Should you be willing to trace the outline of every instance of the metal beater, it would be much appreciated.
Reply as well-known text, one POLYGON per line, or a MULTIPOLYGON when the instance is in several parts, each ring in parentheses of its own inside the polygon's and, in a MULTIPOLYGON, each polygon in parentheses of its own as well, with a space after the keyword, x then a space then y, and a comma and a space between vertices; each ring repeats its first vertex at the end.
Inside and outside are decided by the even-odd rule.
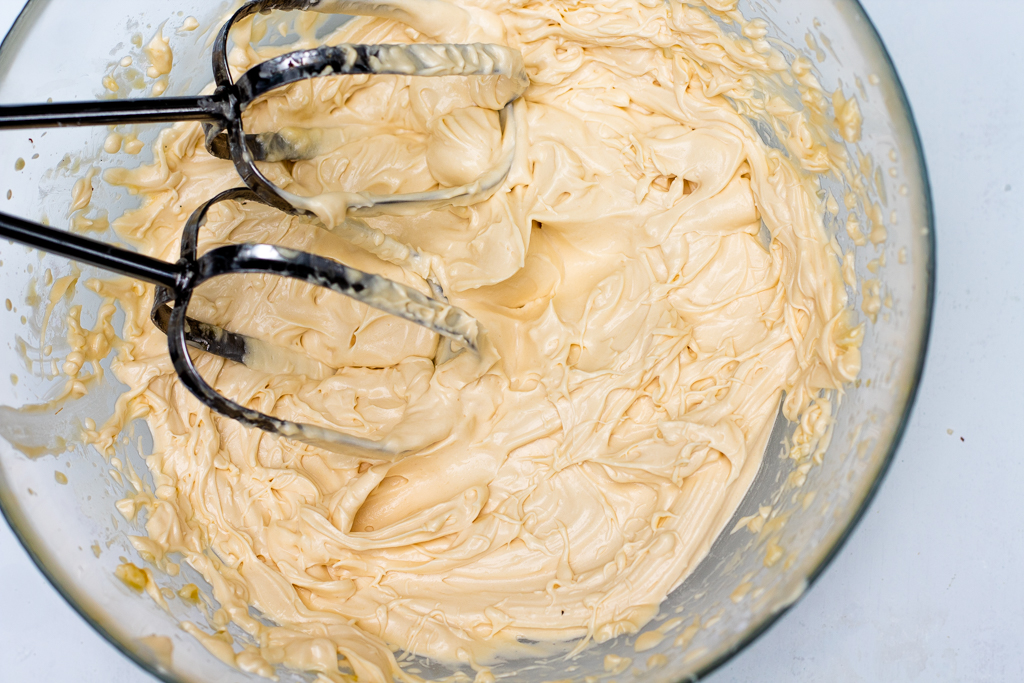
MULTIPOLYGON (((363 272, 320 256, 268 244, 231 244, 197 255, 198 235, 211 206, 222 201, 259 202, 294 215, 316 216, 300 206, 302 198, 277 188, 256 166, 257 161, 309 158, 316 150, 295 142, 297 136, 274 133, 246 134, 241 115, 255 100, 273 90, 305 79, 331 75, 377 75, 495 77, 502 80, 498 90, 505 100, 498 116, 502 135, 501 153, 495 166, 467 185, 417 193, 390 195, 354 193, 347 215, 408 214, 451 205, 469 205, 486 199, 502 184, 511 167, 516 146, 512 104, 529 85, 520 53, 507 47, 490 44, 343 45, 291 52, 257 65, 234 81, 227 60, 230 28, 242 18, 275 10, 305 10, 326 13, 380 15, 389 5, 369 0, 252 0, 236 11, 220 30, 213 49, 214 94, 206 96, 0 106, 0 128, 202 121, 209 153, 232 160, 245 186, 226 191, 200 206, 188 220, 182 234, 179 260, 172 264, 0 212, 0 237, 157 285, 151 319, 167 334, 169 355, 183 384, 201 401, 217 413, 271 433, 331 449, 383 457, 399 455, 380 442, 313 425, 292 422, 249 409, 219 393, 201 377, 186 347, 190 346, 243 364, 263 342, 187 317, 186 311, 197 286, 212 278, 233 273, 267 273, 321 286, 422 326, 475 351, 479 332, 475 319, 445 301, 439 287, 431 282, 434 298, 380 276, 363 272)), ((346 221, 346 233, 362 246, 381 243, 357 217, 346 221)), ((385 250, 384 258, 403 265, 416 262, 417 253, 403 245, 385 250)), ((310 131, 306 139, 315 139, 317 131, 310 131)))

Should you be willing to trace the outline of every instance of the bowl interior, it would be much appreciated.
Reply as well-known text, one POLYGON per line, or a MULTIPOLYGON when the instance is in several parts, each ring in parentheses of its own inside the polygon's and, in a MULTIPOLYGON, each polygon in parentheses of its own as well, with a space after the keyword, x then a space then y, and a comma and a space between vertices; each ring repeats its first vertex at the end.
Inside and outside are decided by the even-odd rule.
MULTIPOLYGON (((730 524, 695 571, 668 599, 641 634, 623 635, 567 658, 560 656, 494 669, 496 675, 517 671, 517 680, 572 680, 642 673, 647 681, 677 681, 705 673, 750 641, 801 595, 833 555, 862 512, 897 446, 918 384, 931 315, 934 248, 929 190, 919 141, 902 88, 881 43, 856 0, 789 0, 783 3, 740 1, 743 14, 765 18, 770 35, 810 59, 825 89, 857 94, 864 120, 863 137, 850 151, 872 183, 868 196, 881 212, 889 235, 883 243, 856 248, 843 228, 849 211, 843 206, 825 222, 845 252, 854 252, 858 283, 876 282, 883 305, 876 321, 867 324, 861 377, 840 399, 828 449, 817 458, 792 459, 786 446, 793 427, 779 416, 759 475, 730 524), (732 532, 736 519, 764 515, 756 533, 744 527, 732 532)), ((252 681, 258 677, 227 667, 178 627, 181 620, 205 624, 204 607, 173 599, 168 613, 115 578, 114 570, 125 559, 144 566, 127 535, 145 535, 142 519, 127 523, 113 506, 132 482, 109 475, 110 466, 94 450, 75 444, 81 427, 112 412, 121 388, 110 374, 81 401, 51 402, 65 386, 57 371, 66 349, 64 321, 72 306, 82 306, 82 321, 94 322, 100 299, 82 284, 97 273, 86 268, 74 287, 50 299, 55 284, 74 271, 68 262, 4 242, 0 247, 0 284, 7 306, 0 310, 0 363, 10 375, 0 385, 0 505, 16 533, 58 591, 109 640, 151 672, 169 681, 252 681)), ((159 29, 170 39, 176 59, 167 94, 195 94, 211 80, 208 45, 227 6, 183 0, 171 11, 160 0, 92 0, 32 0, 0 48, 0 103, 111 97, 101 81, 129 53, 142 65, 141 49, 159 29), (200 21, 196 31, 179 30, 189 15, 200 21)), ((0 211, 61 226, 81 218, 101 223, 136 205, 137 198, 99 182, 89 212, 68 212, 75 182, 92 168, 105 169, 116 162, 101 150, 107 128, 0 131, 0 211)), ((152 443, 145 422, 137 419, 118 442, 116 455, 139 480, 153 486, 143 459, 152 443)), ((202 578, 184 564, 178 577, 159 576, 159 585, 175 591, 189 582, 204 586, 202 578)), ((407 665, 422 677, 441 677, 455 672, 442 664, 418 660, 407 665)), ((140 126, 133 130, 145 144, 137 162, 146 163, 158 126, 140 126)), ((842 198, 844 178, 822 177, 821 187, 842 198)), ((115 96, 145 97, 149 91, 123 88, 115 96)), ((864 293, 860 286, 849 293, 859 313, 864 293)), ((309 680, 297 673, 281 671, 282 680, 309 680)), ((101 238, 116 241, 109 229, 101 238)))

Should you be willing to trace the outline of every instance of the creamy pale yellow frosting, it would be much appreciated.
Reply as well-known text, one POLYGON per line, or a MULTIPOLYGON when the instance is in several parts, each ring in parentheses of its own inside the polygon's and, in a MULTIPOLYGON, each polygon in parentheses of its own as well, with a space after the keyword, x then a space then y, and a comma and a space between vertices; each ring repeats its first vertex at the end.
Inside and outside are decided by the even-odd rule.
MULTIPOLYGON (((784 71, 758 23, 743 23, 746 36, 728 36, 699 6, 634 0, 448 3, 424 0, 402 3, 401 21, 357 18, 327 42, 495 42, 521 50, 532 86, 514 108, 519 146, 511 174, 500 192, 481 204, 418 215, 364 219, 369 228, 418 250, 428 266, 419 272, 386 262, 347 241, 344 215, 322 205, 325 227, 257 205, 221 204, 204 230, 204 248, 230 242, 270 242, 325 255, 430 292, 425 276, 437 280, 451 302, 477 317, 484 329, 482 354, 447 354, 436 334, 304 284, 253 276, 229 276, 203 286, 191 314, 302 353, 328 369, 318 380, 284 372, 261 372, 208 355, 196 355, 199 368, 224 392, 257 409, 395 443, 410 454, 394 463, 336 454, 250 429, 212 413, 180 386, 167 358, 165 337, 146 320, 152 291, 142 285, 120 293, 128 314, 125 353, 114 369, 130 389, 121 405, 127 415, 146 416, 156 443, 147 461, 157 488, 121 507, 129 514, 146 507, 148 538, 134 539, 143 556, 165 567, 174 552, 204 575, 224 609, 211 619, 216 627, 233 621, 259 643, 243 647, 187 624, 218 656, 243 669, 269 674, 278 662, 339 680, 347 666, 364 682, 403 677, 390 648, 481 667, 529 648, 518 641, 602 640, 640 628, 699 561, 730 517, 757 467, 784 391, 786 416, 792 419, 817 400, 816 417, 828 410, 820 390, 838 388, 859 372, 858 331, 852 324, 836 249, 825 234, 813 171, 826 170, 828 159, 789 108, 787 151, 768 148, 736 107, 753 86, 752 76, 784 71)), ((486 85, 454 80, 354 77, 317 79, 275 93, 248 113, 253 132, 292 126, 330 128, 330 149, 314 160, 268 165, 267 174, 293 194, 416 192, 467 182, 487 168, 501 144, 496 112, 487 107, 486 85)), ((116 229, 150 254, 174 260, 182 224, 196 205, 240 182, 230 163, 207 155, 199 124, 179 124, 160 135, 155 164, 106 176, 144 195, 144 205, 115 222, 116 229)), ((238 47, 231 64, 242 70, 267 55, 238 47)), ((727 13, 735 3, 707 0, 709 8, 727 13)))

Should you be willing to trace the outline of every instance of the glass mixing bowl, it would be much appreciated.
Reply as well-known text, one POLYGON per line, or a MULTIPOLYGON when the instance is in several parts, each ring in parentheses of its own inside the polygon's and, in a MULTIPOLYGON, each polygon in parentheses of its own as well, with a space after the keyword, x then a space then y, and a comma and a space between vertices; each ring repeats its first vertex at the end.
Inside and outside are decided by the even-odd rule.
MULTIPOLYGON (((819 461, 790 459, 783 444, 793 427, 780 419, 758 476, 735 516, 754 520, 736 530, 732 521, 694 572, 673 592, 644 631, 593 645, 578 655, 494 668, 495 676, 517 671, 516 680, 539 681, 641 676, 650 681, 697 680, 750 642, 800 597, 833 557, 870 501, 900 441, 921 375, 932 309, 935 250, 929 188, 919 139, 904 92, 880 39, 856 0, 740 0, 740 11, 766 19, 770 37, 801 49, 828 92, 840 86, 858 96, 864 120, 859 162, 872 180, 871 198, 883 212, 889 239, 854 250, 858 282, 876 281, 883 304, 876 321, 866 326, 861 377, 841 398, 829 447, 819 461)), ((51 282, 72 270, 68 262, 6 243, 0 245, 0 342, 0 365, 11 379, 0 382, 0 501, 6 518, 42 572, 75 609, 107 639, 151 674, 170 682, 238 682, 259 680, 220 662, 178 626, 182 620, 206 623, 199 608, 182 600, 169 600, 170 613, 115 578, 114 569, 124 560, 145 566, 126 536, 145 532, 139 523, 128 523, 114 510, 124 488, 108 474, 109 466, 94 450, 76 445, 76 435, 89 417, 109 415, 121 389, 110 375, 83 400, 45 406, 63 385, 56 372, 66 348, 63 322, 71 305, 83 305, 82 320, 94 321, 99 299, 83 287, 50 301, 51 282)), ((165 0, 31 0, 0 48, 0 103, 87 99, 103 95, 102 77, 117 68, 131 81, 130 67, 116 67, 125 54, 137 54, 162 24, 176 55, 167 93, 194 94, 211 79, 209 48, 213 22, 229 8, 202 0, 178 0, 170 12, 165 0), (188 15, 200 20, 198 30, 179 30, 188 15)), ((0 132, 0 207, 7 212, 64 226, 82 212, 69 212, 74 183, 91 168, 115 163, 101 152, 107 129, 88 128, 0 132)), ((145 424, 138 420, 117 444, 117 457, 146 481, 144 456, 151 444, 145 424)), ((93 202, 114 218, 137 201, 99 182, 93 202)), ((845 252, 854 247, 843 229, 847 208, 826 220, 845 252)), ((177 577, 158 576, 165 589, 204 581, 186 566, 177 577)), ((159 127, 139 127, 139 164, 152 157, 149 145, 159 127)), ((443 664, 416 660, 413 668, 426 678, 454 673, 443 664)), ((822 178, 822 187, 841 197, 842 184, 833 178, 822 178)), ((306 676, 282 670, 282 680, 309 680, 306 676)), ((863 291, 850 291, 859 314, 863 291)), ((103 214, 86 215, 102 227, 103 214)))

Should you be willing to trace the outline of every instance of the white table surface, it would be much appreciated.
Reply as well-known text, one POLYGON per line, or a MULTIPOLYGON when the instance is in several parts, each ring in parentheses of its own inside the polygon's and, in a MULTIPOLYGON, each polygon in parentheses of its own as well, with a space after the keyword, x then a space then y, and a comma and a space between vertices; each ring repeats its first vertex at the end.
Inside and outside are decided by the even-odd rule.
MULTIPOLYGON (((1024 563, 1024 450, 1016 428, 1024 419, 1024 274, 1020 265, 1024 255, 1024 79, 1022 75, 1024 0, 862 0, 887 44, 908 91, 922 133, 934 188, 939 250, 937 307, 926 373, 909 429, 884 485, 859 528, 810 593, 764 636, 708 679, 712 683, 795 681, 819 683, 885 682, 1024 681, 1024 581, 1020 580, 1024 563)), ((0 682, 65 681, 80 683, 151 683, 155 681, 101 639, 46 583, 4 523, 0 523, 0 682)), ((21 0, 0 0, 0 36, 12 23, 21 0)))

